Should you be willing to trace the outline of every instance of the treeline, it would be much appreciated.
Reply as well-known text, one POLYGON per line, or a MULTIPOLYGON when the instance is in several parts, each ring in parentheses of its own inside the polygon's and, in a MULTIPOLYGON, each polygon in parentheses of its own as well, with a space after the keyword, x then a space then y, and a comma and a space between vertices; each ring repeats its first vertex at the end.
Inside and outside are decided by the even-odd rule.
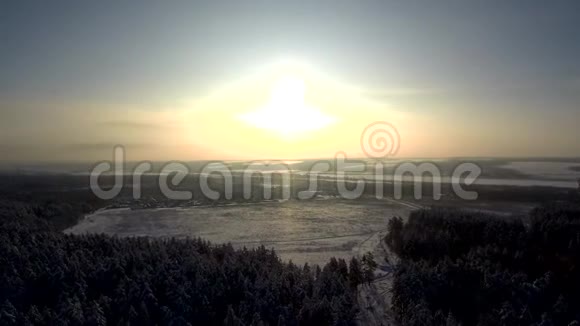
POLYGON ((76 202, 68 202, 64 200, 60 202, 54 199, 46 199, 42 200, 31 200, 27 202, 4 200, 0 200, 0 216, 2 219, 2 225, 4 229, 9 228, 10 224, 14 228, 20 228, 24 226, 35 229, 39 228, 59 231, 75 225, 84 215, 92 212, 100 207, 99 205, 82 201, 76 202))
POLYGON ((52 229, 61 230, 74 226, 85 215, 110 204, 96 197, 88 188, 88 177, 84 176, 52 175, 29 176, 4 174, 0 173, 0 210, 10 211, 6 214, 29 214, 24 211, 30 211, 33 216, 49 221, 49 225, 52 229))
POLYGON ((65 235, 52 229, 46 212, 38 212, 39 208, 20 203, 4 203, 0 204, 0 325, 278 325, 354 325, 357 312, 356 288, 365 278, 365 267, 355 258, 348 263, 341 259, 333 259, 323 268, 297 265, 282 262, 274 252, 264 248, 236 250, 230 245, 214 245, 199 239, 186 240, 137 238, 119 238, 100 235, 65 235))
POLYGON ((413 212, 405 224, 400 218, 393 218, 389 223, 390 230, 385 240, 388 245, 400 258, 393 285, 393 310, 402 325, 578 325, 580 318, 580 206, 561 202, 543 206, 532 211, 525 223, 521 220, 463 211, 438 209, 413 212))

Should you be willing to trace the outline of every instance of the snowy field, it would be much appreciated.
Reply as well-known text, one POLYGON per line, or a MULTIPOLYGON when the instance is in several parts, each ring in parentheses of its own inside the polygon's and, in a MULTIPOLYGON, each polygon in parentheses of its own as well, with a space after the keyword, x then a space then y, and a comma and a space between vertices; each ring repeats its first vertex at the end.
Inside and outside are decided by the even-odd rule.
POLYGON ((89 216, 65 232, 74 234, 95 233, 103 233, 122 237, 135 236, 187 238, 185 237, 201 237, 215 243, 232 243, 236 248, 264 245, 269 248, 274 248, 281 258, 299 264, 325 264, 330 257, 348 258, 372 250, 375 245, 373 238, 386 229, 388 219, 393 216, 407 217, 411 208, 397 203, 387 201, 373 202, 337 200, 272 202, 253 204, 245 204, 216 207, 146 209, 138 210, 123 209, 103 210, 89 216))

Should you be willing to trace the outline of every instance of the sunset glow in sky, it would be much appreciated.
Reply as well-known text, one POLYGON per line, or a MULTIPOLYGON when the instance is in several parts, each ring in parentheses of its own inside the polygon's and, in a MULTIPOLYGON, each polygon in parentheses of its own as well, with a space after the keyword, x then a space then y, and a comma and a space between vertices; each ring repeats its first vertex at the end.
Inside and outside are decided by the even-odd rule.
POLYGON ((366 126, 376 121, 387 121, 396 127, 401 137, 400 157, 496 156, 580 156, 580 2, 574 1, 479 2, 470 4, 460 1, 415 2, 411 1, 234 1, 230 2, 68 1, 0 1, 0 161, 91 161, 110 158, 115 144, 125 145, 129 160, 261 159, 266 158, 290 159, 332 157, 339 150, 353 157, 361 156, 360 135, 366 126))

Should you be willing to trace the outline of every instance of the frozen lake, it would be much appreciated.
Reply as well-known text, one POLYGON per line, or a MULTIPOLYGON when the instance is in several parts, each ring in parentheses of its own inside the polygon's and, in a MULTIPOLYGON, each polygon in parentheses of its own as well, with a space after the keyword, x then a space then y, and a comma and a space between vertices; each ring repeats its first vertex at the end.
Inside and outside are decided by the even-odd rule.
POLYGON ((384 201, 367 203, 343 200, 327 200, 323 201, 291 201, 280 203, 276 202, 216 207, 146 209, 140 210, 122 209, 104 210, 88 216, 75 226, 64 232, 73 234, 102 233, 124 237, 130 236, 171 237, 181 238, 192 237, 201 237, 215 243, 232 243, 236 248, 264 245, 269 248, 274 248, 283 260, 291 260, 298 264, 324 264, 332 257, 349 259, 353 256, 373 249, 365 246, 377 241, 373 238, 386 229, 388 219, 393 216, 407 217, 411 208, 394 202, 384 201))

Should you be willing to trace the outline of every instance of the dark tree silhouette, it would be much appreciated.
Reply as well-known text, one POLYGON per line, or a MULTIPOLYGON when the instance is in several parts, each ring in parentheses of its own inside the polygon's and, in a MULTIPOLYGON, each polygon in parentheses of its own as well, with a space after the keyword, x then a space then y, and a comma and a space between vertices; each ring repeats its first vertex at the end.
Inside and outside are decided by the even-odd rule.
POLYGON ((527 226, 519 219, 510 219, 478 213, 455 210, 432 209, 412 213, 407 223, 399 227, 401 221, 395 220, 390 221, 390 231, 384 241, 402 258, 397 268, 393 288, 393 309, 402 325, 566 325, 577 323, 580 317, 580 207, 573 203, 559 202, 535 209, 531 212, 527 226))
POLYGON ((0 202, 0 325, 32 324, 37 325, 114 325, 121 324, 144 325, 326 325, 354 325, 357 311, 355 290, 360 280, 359 272, 350 272, 345 261, 333 259, 323 268, 299 267, 291 263, 283 263, 274 252, 265 248, 235 250, 231 245, 213 245, 201 239, 186 239, 119 238, 102 235, 68 235, 55 231, 50 222, 51 216, 73 213, 68 207, 55 204, 46 207, 10 202, 0 202))

